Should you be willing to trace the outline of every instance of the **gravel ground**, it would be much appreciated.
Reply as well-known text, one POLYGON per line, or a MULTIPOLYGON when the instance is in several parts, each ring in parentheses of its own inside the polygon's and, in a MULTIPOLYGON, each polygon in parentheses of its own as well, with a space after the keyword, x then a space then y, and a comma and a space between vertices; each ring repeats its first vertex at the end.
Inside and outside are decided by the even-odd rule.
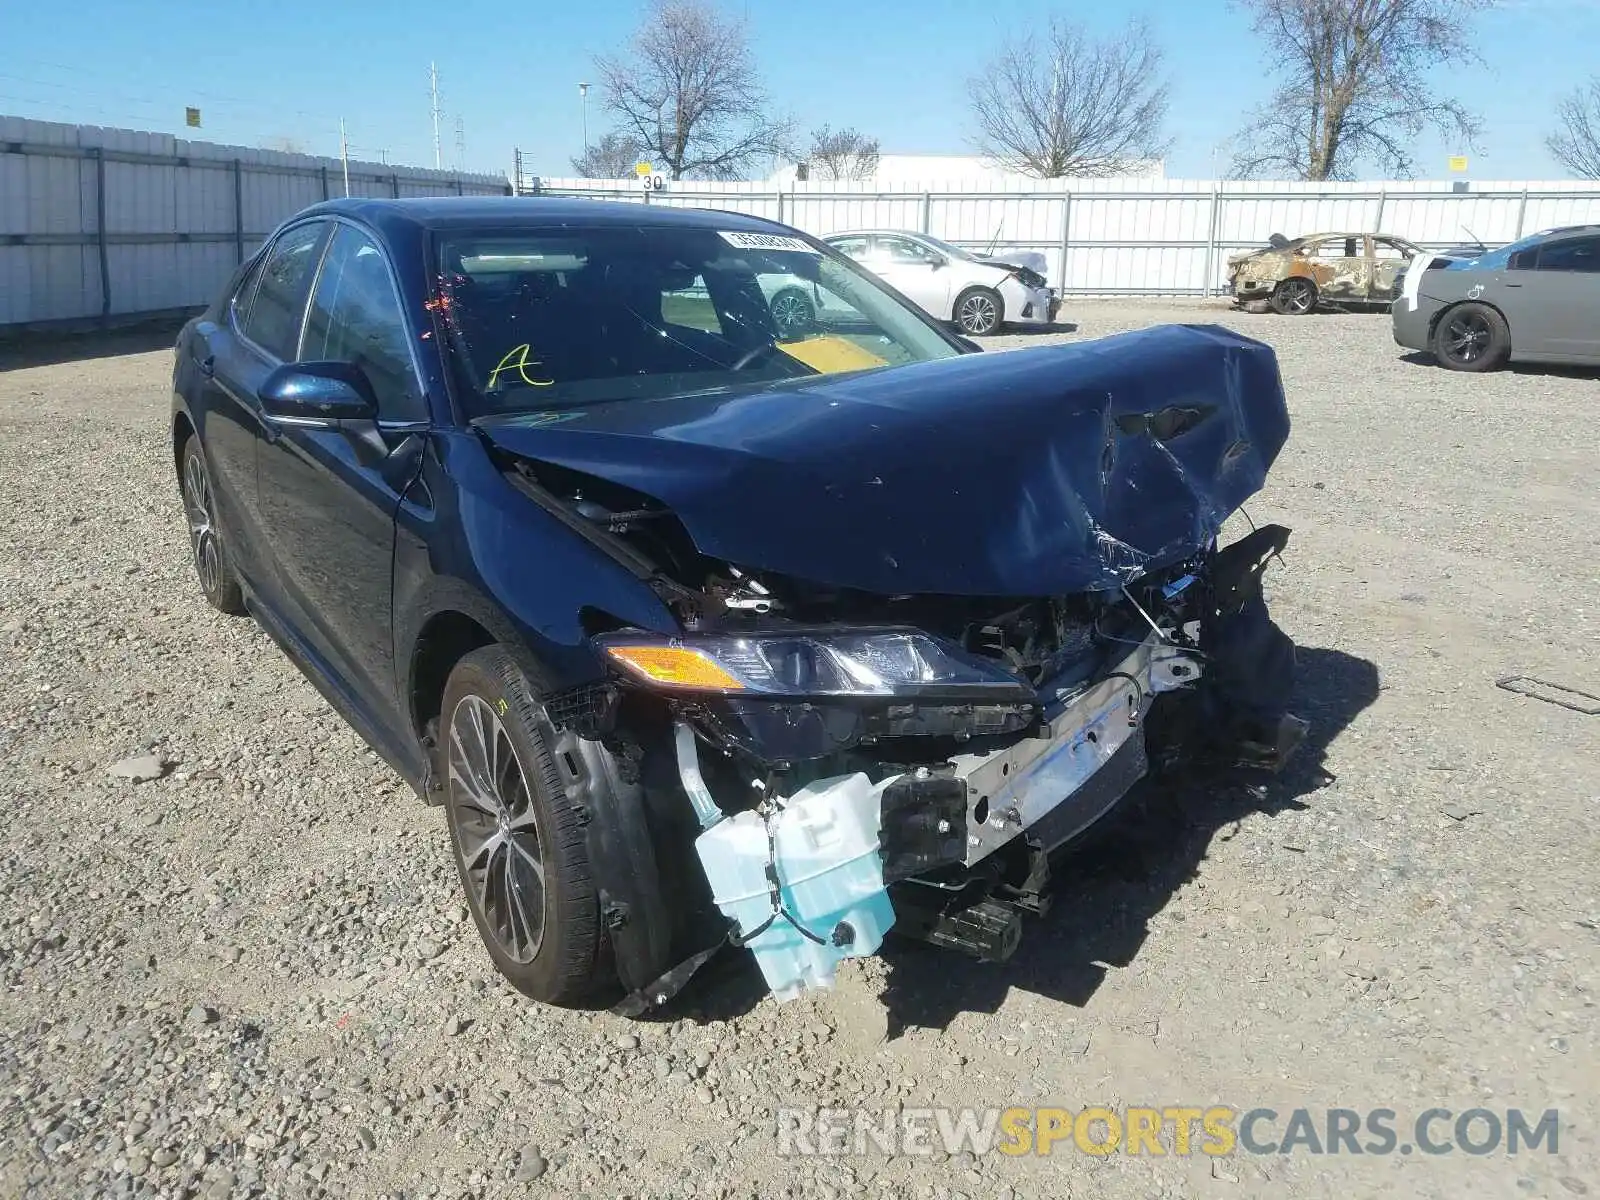
POLYGON ((995 968, 909 946, 853 970, 837 994, 778 1008, 737 961, 712 971, 657 1020, 537 1008, 498 984, 459 900, 442 821, 368 752, 253 624, 209 611, 192 581, 166 432, 168 351, 108 342, 76 360, 46 349, 0 373, 0 796, 5 808, 0 916, 0 1196, 98 1196, 1025 1197, 1562 1197, 1600 1192, 1595 1120, 1600 720, 1496 689, 1497 677, 1524 672, 1600 693, 1596 376, 1527 370, 1471 378, 1405 359, 1379 316, 1249 317, 1213 305, 1073 303, 1078 338, 1169 320, 1218 320, 1277 346, 1296 426, 1254 516, 1295 527, 1287 561, 1268 575, 1275 612, 1301 645, 1302 709, 1317 725, 1297 767, 1261 797, 1235 790, 1156 797, 1118 817, 1010 964, 995 968), (1051 1156, 784 1158, 773 1135, 776 1106, 1228 1105, 1281 1111, 1307 1107, 1394 1108, 1400 1133, 1425 1108, 1561 1111, 1558 1154, 1089 1156, 1062 1142, 1051 1156), (140 783, 108 774, 108 766, 153 750, 163 775, 140 783))

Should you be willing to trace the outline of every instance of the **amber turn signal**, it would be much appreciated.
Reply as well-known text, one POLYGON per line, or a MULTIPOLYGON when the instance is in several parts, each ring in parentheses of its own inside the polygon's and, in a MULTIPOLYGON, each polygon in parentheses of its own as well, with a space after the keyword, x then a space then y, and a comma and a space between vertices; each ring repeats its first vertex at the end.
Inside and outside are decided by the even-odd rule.
POLYGON ((654 683, 669 686, 721 690, 744 690, 745 685, 700 651, 682 647, 634 645, 614 645, 606 647, 606 653, 636 674, 654 683))

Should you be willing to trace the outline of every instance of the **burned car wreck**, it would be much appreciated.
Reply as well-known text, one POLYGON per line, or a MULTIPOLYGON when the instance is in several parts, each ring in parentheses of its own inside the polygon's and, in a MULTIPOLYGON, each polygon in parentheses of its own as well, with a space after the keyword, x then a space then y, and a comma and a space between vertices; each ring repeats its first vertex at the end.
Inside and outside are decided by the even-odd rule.
POLYGON ((444 815, 469 912, 495 969, 530 998, 639 1012, 668 998, 713 954, 747 947, 779 1000, 831 984, 841 959, 874 953, 891 932, 1003 960, 1050 895, 1050 858, 1151 773, 1212 763, 1276 770, 1305 731, 1289 710, 1295 649, 1266 613, 1260 575, 1289 535, 1274 525, 1219 546, 1224 520, 1260 489, 1290 430, 1273 350, 1216 326, 1168 326, 1068 345, 981 354, 877 278, 801 231, 742 214, 552 199, 328 200, 286 221, 175 344, 171 444, 201 594, 218 611, 251 614, 366 743, 444 815), (779 310, 784 288, 802 285, 815 304, 779 310))
MULTIPOLYGON (((780 1001, 831 983, 839 958, 875 952, 889 929, 997 961, 1011 955, 1027 914, 1045 906, 1050 853, 1087 828, 1152 769, 1152 756, 1277 770, 1305 730, 1289 709, 1294 647, 1266 613, 1259 577, 1288 534, 1271 525, 1219 549, 1221 521, 1260 486, 1289 429, 1273 351, 1216 327, 1165 327, 1084 344, 956 359, 748 397, 707 396, 607 413, 491 417, 477 423, 519 485, 658 591, 674 624, 640 629, 591 613, 588 625, 609 669, 605 680, 551 700, 551 722, 607 750, 637 794, 614 809, 649 849, 660 884, 619 869, 607 882, 629 1012, 666 999, 704 957, 729 941, 750 948, 780 1001), (665 977, 627 976, 627 938, 653 923, 673 949, 665 977)), ((640 949, 639 964, 662 961, 660 945, 640 949)))

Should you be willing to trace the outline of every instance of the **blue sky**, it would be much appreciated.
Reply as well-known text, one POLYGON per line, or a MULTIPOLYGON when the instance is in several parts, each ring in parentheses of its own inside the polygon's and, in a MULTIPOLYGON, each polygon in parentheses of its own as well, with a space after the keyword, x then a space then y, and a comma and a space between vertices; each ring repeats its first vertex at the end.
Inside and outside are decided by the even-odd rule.
MULTIPOLYGON (((519 146, 538 174, 563 175, 582 142, 578 81, 594 79, 593 56, 623 46, 644 6, 632 0, 593 0, 578 4, 491 0, 279 0, 264 6, 151 0, 78 0, 67 8, 14 2, 0 21, 0 114, 147 129, 253 146, 286 139, 313 153, 337 154, 340 117, 347 122, 353 155, 431 166, 433 156, 427 70, 436 61, 442 83, 444 165, 501 172, 519 146), (200 106, 204 127, 197 133, 183 129, 184 106, 200 106), (465 130, 465 154, 457 155, 456 118, 465 130)), ((1226 141, 1268 89, 1246 18, 1224 0, 1154 0, 1096 5, 1046 0, 719 0, 725 11, 748 16, 756 54, 775 102, 806 127, 852 125, 879 138, 886 152, 970 152, 963 83, 999 41, 1058 11, 1101 32, 1143 15, 1166 52, 1172 87, 1170 177, 1211 177, 1213 160, 1227 161, 1226 141)), ((1600 67, 1600 0, 1510 0, 1477 20, 1484 63, 1443 68, 1437 80, 1483 116, 1484 132, 1469 175, 1482 179, 1560 178, 1543 144, 1557 98, 1600 67)), ((1454 147, 1430 138, 1418 146, 1422 176, 1442 176, 1454 147)), ((602 98, 590 89, 588 123, 591 138, 608 128, 602 98)))

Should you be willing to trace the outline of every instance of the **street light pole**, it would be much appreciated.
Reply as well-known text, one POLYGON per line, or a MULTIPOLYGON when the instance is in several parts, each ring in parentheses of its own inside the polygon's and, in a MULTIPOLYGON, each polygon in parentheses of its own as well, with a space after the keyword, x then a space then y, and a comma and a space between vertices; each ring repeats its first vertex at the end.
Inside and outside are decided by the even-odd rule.
POLYGON ((587 136, 587 95, 590 84, 586 82, 580 82, 578 86, 582 104, 582 131, 584 155, 587 156, 589 146, 587 136))

